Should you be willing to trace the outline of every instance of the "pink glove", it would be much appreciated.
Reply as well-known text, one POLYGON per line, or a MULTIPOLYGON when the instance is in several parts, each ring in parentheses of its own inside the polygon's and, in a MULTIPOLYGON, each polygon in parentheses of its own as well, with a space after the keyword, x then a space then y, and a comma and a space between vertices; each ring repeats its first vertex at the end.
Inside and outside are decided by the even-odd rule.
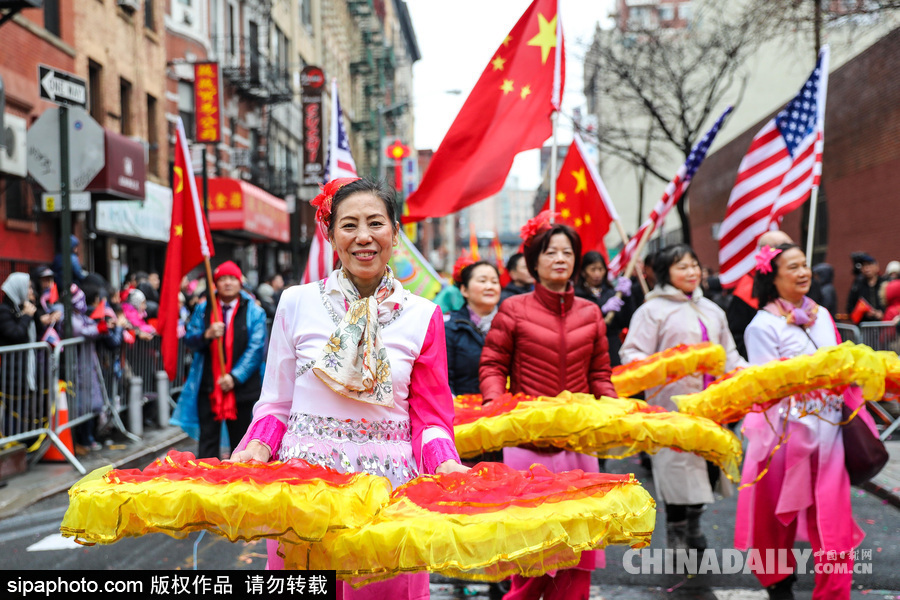
POLYGON ((601 310, 604 315, 610 312, 618 312, 622 309, 624 305, 624 301, 617 296, 613 296, 602 305, 601 310))
POLYGON ((621 277, 617 279, 615 286, 615 290, 623 295, 623 296, 628 297, 631 295, 632 283, 630 279, 625 277, 621 277))

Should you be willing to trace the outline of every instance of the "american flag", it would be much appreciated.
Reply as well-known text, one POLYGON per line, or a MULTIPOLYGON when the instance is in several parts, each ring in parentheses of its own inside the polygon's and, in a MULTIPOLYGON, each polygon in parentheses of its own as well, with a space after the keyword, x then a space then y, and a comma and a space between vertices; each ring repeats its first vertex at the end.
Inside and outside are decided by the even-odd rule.
MULTIPOLYGON (((337 80, 333 78, 332 85, 332 99, 331 122, 328 149, 328 156, 326 161, 324 183, 336 178, 357 176, 356 166, 351 152, 338 96, 337 80)), ((317 281, 326 277, 332 270, 336 262, 335 254, 328 240, 319 227, 314 227, 315 233, 310 249, 309 257, 302 279, 302 283, 317 281)))
POLYGON ((733 107, 729 106, 700 140, 692 149, 685 163, 680 167, 672 181, 667 186, 661 199, 635 235, 631 237, 623 249, 610 263, 609 270, 615 277, 625 271, 645 235, 649 238, 656 229, 661 227, 670 211, 677 203, 688 187, 694 175, 705 158, 708 150, 725 120, 731 112, 733 107))
POLYGON ((819 184, 821 173, 825 95, 827 91, 829 53, 827 45, 820 52, 816 67, 800 91, 790 103, 763 127, 753 140, 747 153, 741 161, 736 182, 730 194, 725 217, 720 228, 719 250, 720 280, 724 286, 732 285, 753 269, 757 240, 765 231, 779 227, 783 216, 801 206, 819 184))

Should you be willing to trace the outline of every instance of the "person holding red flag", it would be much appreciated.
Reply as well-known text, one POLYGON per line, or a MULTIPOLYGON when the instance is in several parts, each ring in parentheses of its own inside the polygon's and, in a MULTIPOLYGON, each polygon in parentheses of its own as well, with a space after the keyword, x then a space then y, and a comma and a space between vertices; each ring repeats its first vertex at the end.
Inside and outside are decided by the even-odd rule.
POLYGON ((175 380, 178 366, 178 329, 180 305, 178 296, 182 278, 200 264, 205 263, 207 267, 207 278, 211 279, 209 260, 215 255, 209 226, 200 203, 182 122, 180 117, 176 124, 176 139, 173 172, 173 207, 165 268, 160 293, 160 304, 158 314, 158 331, 162 339, 161 348, 164 366, 170 380, 175 380))
POLYGON ((562 28, 558 18, 558 0, 534 0, 497 49, 435 153, 418 188, 407 198, 408 214, 403 217, 404 223, 450 214, 498 192, 503 186, 517 153, 540 147, 552 134, 551 114, 560 108, 565 72, 562 28))
POLYGON ((179 424, 199 441, 198 458, 219 458, 221 440, 222 422, 226 424, 229 437, 229 454, 251 424, 253 407, 261 392, 267 331, 265 313, 241 287, 242 272, 236 263, 227 261, 215 269, 213 276, 215 287, 212 311, 208 301, 201 302, 194 311, 188 324, 184 338, 185 344, 194 351, 192 364, 179 400, 177 413, 179 424), (218 359, 218 344, 224 344, 224 370, 218 359), (197 429, 184 426, 192 421, 197 423, 197 429), (222 315, 222 321, 215 319, 216 315, 222 315), (192 405, 194 414, 187 413, 192 405))

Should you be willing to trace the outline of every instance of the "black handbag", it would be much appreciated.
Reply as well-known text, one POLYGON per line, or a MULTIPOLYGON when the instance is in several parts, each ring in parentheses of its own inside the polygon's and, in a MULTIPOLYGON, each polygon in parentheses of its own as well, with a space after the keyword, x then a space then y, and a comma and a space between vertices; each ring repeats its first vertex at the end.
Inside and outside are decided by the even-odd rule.
MULTIPOLYGON (((843 440, 845 459, 845 466, 849 475, 851 485, 858 486, 868 481, 880 472, 888 461, 889 455, 884 443, 877 437, 873 435, 868 426, 857 416, 847 422, 853 412, 847 405, 843 403, 841 432, 843 440)), ((866 410, 865 406, 861 406, 860 412, 866 410)))

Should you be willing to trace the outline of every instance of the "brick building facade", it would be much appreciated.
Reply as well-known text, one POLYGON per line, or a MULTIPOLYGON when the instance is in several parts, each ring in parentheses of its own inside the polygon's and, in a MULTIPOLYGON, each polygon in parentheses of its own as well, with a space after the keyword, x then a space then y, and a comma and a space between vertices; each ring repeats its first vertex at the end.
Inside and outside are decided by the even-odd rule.
MULTIPOLYGON (((822 184, 820 192, 814 262, 826 262, 834 265, 839 307, 843 312, 852 281, 850 254, 855 251, 866 251, 878 260, 882 268, 889 260, 900 260, 900 149, 900 49, 900 31, 898 27, 862 53, 830 74, 826 110, 822 184)), ((718 243, 712 235, 714 226, 722 221, 738 167, 753 137, 774 114, 767 116, 707 158, 695 176, 689 192, 694 246, 704 265, 717 266, 718 243)), ((808 203, 785 219, 781 227, 805 248, 808 203)))

